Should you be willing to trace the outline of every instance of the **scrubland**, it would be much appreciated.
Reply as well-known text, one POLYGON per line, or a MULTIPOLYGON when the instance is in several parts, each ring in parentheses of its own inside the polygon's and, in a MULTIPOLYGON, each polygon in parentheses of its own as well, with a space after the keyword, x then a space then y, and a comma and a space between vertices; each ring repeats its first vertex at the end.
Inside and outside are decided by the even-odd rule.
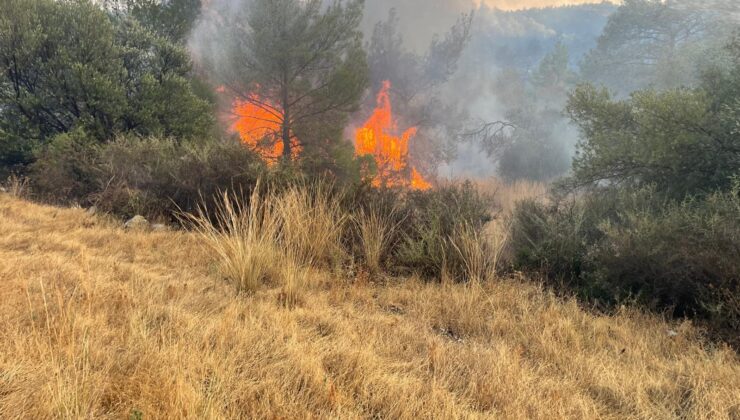
MULTIPOLYGON (((729 347, 708 343, 689 321, 669 321, 626 307, 609 316, 595 314, 516 275, 463 283, 421 281, 417 278, 390 278, 364 270, 320 268, 317 255, 286 257, 276 245, 268 255, 271 272, 248 291, 237 288, 224 270, 224 261, 197 232, 125 232, 116 221, 75 208, 65 209, 34 204, 0 193, 0 418, 643 418, 740 418, 740 359, 729 347)), ((300 196, 275 207, 276 211, 296 211, 300 196)))

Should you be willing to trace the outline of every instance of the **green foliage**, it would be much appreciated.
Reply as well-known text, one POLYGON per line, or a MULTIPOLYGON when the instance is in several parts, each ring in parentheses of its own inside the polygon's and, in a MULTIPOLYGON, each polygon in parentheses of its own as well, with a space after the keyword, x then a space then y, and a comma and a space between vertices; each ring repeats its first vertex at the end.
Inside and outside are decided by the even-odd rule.
POLYGON ((191 67, 189 55, 185 49, 149 32, 135 21, 125 19, 117 23, 116 41, 126 76, 123 80, 128 100, 126 111, 121 118, 119 131, 135 133, 140 136, 157 136, 181 138, 196 138, 208 135, 214 122, 210 103, 195 94, 190 76, 191 67))
POLYGON ((96 205, 99 210, 127 217, 139 214, 151 217, 170 218, 176 210, 193 211, 203 200, 208 204, 221 191, 249 192, 266 169, 259 158, 235 141, 176 141, 171 139, 122 137, 103 145, 94 145, 82 135, 63 135, 57 138, 33 166, 32 177, 32 189, 39 197, 58 202, 76 202, 86 205, 96 205))
POLYGON ((734 125, 739 112, 735 98, 725 98, 730 103, 723 103, 723 95, 714 96, 714 90, 675 90, 659 92, 649 90, 634 93, 629 100, 613 100, 608 92, 586 85, 578 88, 571 95, 567 109, 572 119, 581 130, 582 138, 577 155, 574 160, 572 183, 576 186, 607 182, 628 185, 655 185, 661 191, 678 198, 691 194, 706 194, 718 189, 727 189, 740 166, 740 138, 734 125))
POLYGON ((24 165, 34 161, 33 153, 58 135, 80 129, 97 141, 107 141, 119 132, 131 132, 143 135, 199 136, 207 133, 213 123, 208 103, 194 95, 188 77, 190 69, 189 59, 185 50, 147 31, 134 21, 126 19, 113 19, 98 6, 89 1, 9 0, 0 3, 0 165, 24 165))
MULTIPOLYGON (((512 217, 512 232, 511 243, 515 268, 520 269, 540 270, 553 279, 564 279, 568 280, 579 279, 586 263, 585 256, 589 249, 603 237, 603 233, 597 228, 600 222, 609 218, 616 218, 618 214, 617 205, 621 197, 614 191, 603 191, 597 195, 586 195, 578 200, 558 200, 549 205, 532 200, 528 200, 518 203, 512 217)), ((579 285, 582 289, 587 286, 579 285)))
POLYGON ((481 232, 485 224, 491 220, 492 203, 489 198, 481 195, 471 183, 465 183, 459 186, 444 186, 428 191, 416 191, 409 193, 405 204, 405 220, 403 224, 409 227, 402 232, 401 243, 395 257, 399 266, 425 276, 438 278, 444 272, 460 280, 465 273, 465 266, 452 241, 455 235, 463 229, 470 229, 475 232, 481 232))
MULTIPOLYGON (((377 189, 365 184, 356 185, 343 196, 344 206, 350 214, 372 214, 390 227, 389 236, 387 240, 389 251, 385 263, 387 270, 395 274, 406 274, 415 273, 427 278, 439 280, 444 273, 458 280, 466 280, 466 266, 453 241, 456 235, 463 231, 479 235, 492 216, 492 198, 482 195, 470 182, 458 185, 449 185, 426 191, 410 191, 394 189, 377 189)), ((362 255, 360 237, 346 238, 347 246, 356 255, 362 255)), ((347 232, 352 236, 358 232, 347 232)))
POLYGON ((330 179, 337 183, 345 185, 359 184, 362 181, 364 173, 361 168, 367 167, 366 163, 374 164, 374 159, 370 156, 361 157, 355 156, 354 144, 349 141, 332 141, 328 140, 318 145, 305 151, 301 156, 299 168, 307 177, 317 179, 330 179))
POLYGON ((611 295, 617 298, 632 297, 650 307, 659 308, 671 307, 678 316, 697 316, 709 320, 715 327, 740 332, 740 309, 730 298, 740 293, 740 190, 736 188, 732 192, 711 194, 706 200, 691 200, 666 206, 662 211, 651 211, 644 208, 630 208, 623 210, 623 220, 618 224, 602 224, 601 229, 605 236, 589 254, 594 270, 584 277, 589 284, 603 284, 611 295))
POLYGON ((260 176, 266 169, 260 160, 240 143, 233 141, 180 142, 169 139, 150 138, 142 140, 134 138, 122 138, 102 148, 100 155, 101 179, 110 184, 92 197, 100 209, 126 215, 141 214, 171 217, 173 213, 180 210, 188 212, 194 211, 197 205, 203 202, 207 204, 223 191, 247 192, 251 190, 260 176))
POLYGON ((129 14, 151 32, 179 44, 185 43, 201 11, 202 5, 200 0, 105 0, 109 8, 118 9, 124 14, 129 14))
POLYGON ((85 133, 80 127, 71 132, 60 134, 53 138, 50 143, 39 152, 37 160, 31 167, 30 178, 33 190, 39 197, 59 202, 65 202, 88 196, 93 193, 100 187, 97 183, 99 178, 98 163, 98 142, 93 138, 85 133))
POLYGON ((79 126, 96 135, 105 136, 110 134, 111 128, 105 118, 98 116, 121 115, 125 104, 125 91, 118 81, 122 74, 122 69, 115 50, 115 31, 102 10, 88 2, 57 2, 49 0, 11 0, 0 3, 0 105, 2 115, 0 122, 0 142, 5 145, 4 163, 26 163, 31 160, 31 152, 36 145, 79 126))
POLYGON ((705 321, 716 333, 730 339, 740 331, 740 308, 735 297, 740 291, 740 189, 736 183, 730 191, 711 194, 704 199, 688 199, 678 202, 668 200, 651 188, 636 190, 599 190, 599 194, 592 194, 550 205, 528 202, 521 203, 515 210, 511 244, 516 268, 542 271, 554 285, 563 284, 583 297, 607 305, 632 300, 656 310, 671 309, 676 316, 692 316, 705 321))

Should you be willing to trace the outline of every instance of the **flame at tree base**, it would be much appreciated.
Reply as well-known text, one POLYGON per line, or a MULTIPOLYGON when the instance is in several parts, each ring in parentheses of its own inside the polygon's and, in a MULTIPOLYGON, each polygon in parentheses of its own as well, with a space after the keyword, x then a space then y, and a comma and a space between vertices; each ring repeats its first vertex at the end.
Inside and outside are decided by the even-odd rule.
POLYGON ((397 123, 393 117, 390 95, 391 82, 385 81, 377 97, 377 106, 370 117, 361 128, 356 131, 356 147, 355 152, 357 156, 373 156, 377 167, 377 173, 372 180, 372 184, 377 187, 405 187, 418 190, 427 190, 433 187, 414 167, 409 167, 408 160, 409 140, 418 133, 416 127, 410 128, 398 135, 397 123))
MULTIPOLYGON (((247 100, 235 99, 232 104, 231 115, 233 122, 230 127, 231 131, 238 134, 242 142, 257 153, 269 164, 275 164, 284 154, 284 143, 281 137, 282 127, 282 113, 278 107, 273 105, 268 101, 260 97, 255 93, 250 93, 247 100)), ((294 138, 291 143, 292 147, 291 152, 292 159, 296 159, 300 153, 300 148, 298 143, 294 138)))
MULTIPOLYGON (((432 188, 432 184, 426 180, 416 168, 408 164, 409 140, 417 134, 417 127, 409 128, 399 134, 397 123, 393 116, 390 98, 391 82, 385 81, 377 97, 377 106, 365 124, 356 131, 355 155, 360 156, 372 156, 378 170, 372 179, 372 185, 376 187, 400 187, 418 190, 427 190, 432 188)), ((277 163, 284 155, 284 144, 281 136, 283 116, 279 106, 253 92, 244 99, 234 99, 231 104, 230 131, 237 134, 245 145, 256 152, 270 165, 277 163)), ((291 159, 297 159, 302 151, 299 142, 291 135, 291 159)), ((216 92, 225 93, 225 87, 218 87, 216 92)))

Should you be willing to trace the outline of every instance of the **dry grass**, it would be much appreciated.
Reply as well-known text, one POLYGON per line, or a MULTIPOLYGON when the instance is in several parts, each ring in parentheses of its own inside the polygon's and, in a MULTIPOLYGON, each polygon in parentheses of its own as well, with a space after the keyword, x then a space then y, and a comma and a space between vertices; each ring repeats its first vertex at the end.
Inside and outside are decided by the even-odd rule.
POLYGON ((58 209, 23 202, 4 194, 0 202, 0 418, 150 418, 647 418, 740 418, 740 360, 730 349, 703 347, 690 323, 669 323, 629 309, 608 318, 584 311, 573 301, 562 301, 532 284, 513 279, 467 285, 432 285, 410 279, 379 287, 338 280, 319 270, 296 270, 293 282, 297 293, 287 300, 284 285, 262 286, 253 293, 237 295, 218 273, 215 252, 204 252, 198 236, 177 232, 133 233, 77 209, 58 209))
POLYGON ((281 228, 279 215, 270 200, 265 200, 256 188, 247 203, 224 192, 214 211, 201 207, 197 214, 185 214, 183 219, 190 222, 205 244, 214 251, 220 260, 219 269, 224 278, 235 284, 240 292, 254 292, 266 282, 275 279, 279 274, 278 266, 274 262, 282 257, 278 243, 281 228))
POLYGON ((392 222, 383 217, 379 209, 372 207, 366 211, 362 211, 352 219, 357 230, 360 241, 361 253, 366 268, 373 274, 379 273, 382 269, 381 264, 389 249, 393 236, 392 230, 396 228, 392 222))
POLYGON ((337 198, 331 196, 331 186, 325 183, 319 183, 311 186, 293 186, 278 196, 273 195, 265 198, 274 205, 280 218, 282 227, 281 234, 281 239, 285 246, 286 251, 293 255, 297 262, 303 265, 329 266, 334 265, 340 260, 342 251, 339 245, 344 228, 349 218, 343 211, 337 198))
POLYGON ((186 224, 190 224, 203 241, 217 256, 222 276, 236 285, 239 292, 253 292, 267 284, 283 284, 287 300, 292 301, 300 285, 305 283, 305 268, 335 266, 341 262, 341 237, 347 217, 330 195, 328 185, 320 184, 310 188, 295 186, 280 194, 261 193, 258 185, 247 201, 227 192, 223 194, 215 209, 211 210, 201 207, 196 214, 184 214, 180 217, 186 224))
POLYGON ((504 221, 497 223, 490 223, 483 232, 479 232, 467 225, 460 226, 450 240, 453 247, 458 253, 464 265, 466 279, 473 282, 478 282, 495 279, 501 257, 507 243, 509 231, 504 221))
POLYGON ((476 181, 477 188, 482 192, 493 195, 495 206, 505 214, 510 214, 513 210, 517 202, 525 199, 546 200, 548 191, 548 184, 541 182, 522 180, 511 182, 506 182, 497 178, 493 177, 486 180, 480 180, 476 181))
POLYGON ((4 183, 0 183, 0 191, 4 190, 9 194, 17 198, 25 198, 29 193, 29 182, 28 178, 20 177, 16 175, 10 175, 4 183))

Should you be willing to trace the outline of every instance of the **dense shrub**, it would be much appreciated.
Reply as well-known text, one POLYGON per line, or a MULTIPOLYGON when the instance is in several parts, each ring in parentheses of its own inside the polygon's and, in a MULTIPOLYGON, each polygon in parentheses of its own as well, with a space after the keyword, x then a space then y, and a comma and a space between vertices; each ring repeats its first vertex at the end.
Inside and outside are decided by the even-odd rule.
POLYGON ((36 161, 31 167, 30 176, 33 191, 39 196, 52 201, 65 204, 71 201, 82 202, 99 188, 98 184, 99 172, 97 168, 99 150, 97 141, 91 138, 80 128, 72 132, 58 135, 44 148, 38 154, 36 161))
POLYGON ((690 195, 698 196, 729 188, 740 165, 740 138, 737 134, 737 124, 740 112, 736 97, 726 97, 722 91, 732 89, 734 84, 740 86, 740 69, 734 78, 726 77, 726 81, 699 90, 649 91, 634 92, 628 100, 615 100, 607 91, 588 86, 581 86, 572 93, 567 109, 573 121, 580 129, 582 138, 573 162, 573 173, 569 182, 575 186, 596 185, 607 183, 630 187, 655 185, 661 193, 680 199, 690 195))
POLYGON ((155 34, 135 20, 122 15, 114 17, 94 1, 6 0, 0 3, 0 131, 0 171, 5 167, 23 169, 35 160, 38 149, 46 146, 59 135, 83 129, 91 139, 106 143, 117 133, 135 133, 141 136, 171 136, 180 138, 203 137, 215 127, 211 102, 197 95, 192 78, 190 58, 185 48, 155 34))
POLYGON ((633 296, 639 301, 656 308, 672 307, 677 316, 697 316, 710 320, 712 325, 740 332, 740 307, 730 299, 740 293, 740 198, 736 191, 714 194, 703 200, 690 200, 670 206, 658 213, 637 208, 626 209, 621 224, 605 224, 601 227, 606 237, 590 252, 589 259, 593 261, 594 271, 587 273, 586 280, 609 287, 610 294, 619 297, 633 296))
MULTIPOLYGON (((492 202, 490 198, 482 195, 471 183, 449 185, 426 191, 411 191, 392 189, 376 189, 362 184, 343 197, 350 213, 357 215, 372 215, 375 219, 383 221, 382 226, 388 230, 388 237, 383 237, 385 253, 377 258, 386 268, 397 274, 416 273, 428 278, 439 279, 443 272, 458 279, 463 279, 467 271, 466 263, 453 241, 463 231, 479 237, 485 224, 492 218, 492 202)), ((362 256, 367 252, 366 244, 360 236, 362 227, 351 234, 349 245, 356 255, 362 256)), ((376 228, 382 224, 376 223, 376 228)))
POLYGON ((521 203, 515 211, 512 244, 516 266, 521 269, 543 270, 554 284, 564 284, 583 297, 605 304, 613 304, 630 299, 656 310, 670 309, 675 316, 690 316, 705 320, 717 331, 737 334, 740 329, 740 309, 736 297, 740 291, 740 190, 736 187, 730 191, 711 195, 703 199, 688 199, 680 202, 666 201, 651 188, 632 192, 612 190, 550 205, 527 202, 521 203))
POLYGON ((55 202, 76 202, 83 205, 95 205, 101 210, 124 216, 139 215, 169 217, 178 210, 193 211, 202 200, 211 201, 219 191, 232 190, 248 194, 265 167, 259 158, 235 141, 178 142, 170 139, 151 138, 145 139, 122 137, 105 145, 90 145, 83 136, 63 135, 54 141, 33 166, 32 177, 32 189, 41 198, 55 202))
POLYGON ((220 191, 233 190, 239 193, 250 191, 263 171, 264 166, 261 160, 236 141, 177 142, 172 140, 152 138, 144 140, 124 138, 102 148, 100 153, 101 179, 107 185, 92 198, 104 210, 125 214, 159 214, 167 216, 178 210, 191 211, 204 200, 211 201, 220 191))

